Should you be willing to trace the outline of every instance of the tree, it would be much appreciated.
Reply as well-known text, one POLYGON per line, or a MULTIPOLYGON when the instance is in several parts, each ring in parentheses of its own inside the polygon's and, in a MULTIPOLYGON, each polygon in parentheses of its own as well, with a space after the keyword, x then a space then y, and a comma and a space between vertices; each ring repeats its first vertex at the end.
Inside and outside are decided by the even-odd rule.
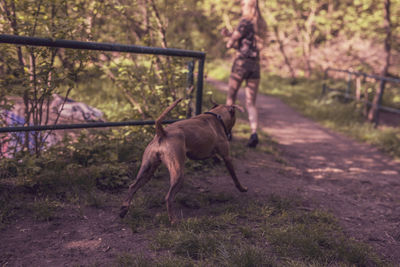
MULTIPOLYGON (((380 75, 383 77, 387 77, 389 73, 390 62, 391 56, 392 29, 391 17, 390 13, 391 9, 391 0, 384 0, 384 27, 386 35, 384 42, 384 61, 382 65, 382 69, 380 75)), ((376 124, 378 123, 379 117, 379 107, 381 103, 385 88, 386 82, 387 81, 381 80, 377 91, 374 97, 372 105, 368 115, 368 119, 376 124)))
MULTIPOLYGON (((4 74, 0 81, 1 88, 9 95, 17 96, 23 98, 25 124, 35 125, 49 125, 49 110, 52 94, 59 92, 60 86, 68 86, 66 97, 73 87, 79 72, 82 68, 86 58, 82 52, 49 48, 40 48, 16 46, 2 46, 0 52, 3 59, 1 64, 4 74), (57 62, 56 57, 60 57, 68 68, 66 70, 57 62)), ((71 9, 71 2, 64 0, 50 0, 28 1, 0 0, 0 7, 2 12, 3 32, 11 32, 15 35, 36 36, 48 37, 56 39, 79 39, 73 36, 84 36, 85 28, 83 19, 71 9)), ((49 133, 37 132, 30 133, 26 132, 23 142, 19 144, 26 150, 39 155, 44 145, 49 133), (29 144, 33 138, 33 147, 29 144)))

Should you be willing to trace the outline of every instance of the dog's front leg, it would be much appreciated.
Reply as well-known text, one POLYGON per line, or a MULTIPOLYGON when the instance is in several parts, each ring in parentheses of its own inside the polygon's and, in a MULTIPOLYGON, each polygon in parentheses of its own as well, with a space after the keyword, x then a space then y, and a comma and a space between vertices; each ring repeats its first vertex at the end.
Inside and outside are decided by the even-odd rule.
POLYGON ((231 158, 228 156, 222 156, 226 166, 235 184, 235 185, 240 192, 247 192, 247 187, 243 187, 240 183, 236 175, 232 162, 231 158))

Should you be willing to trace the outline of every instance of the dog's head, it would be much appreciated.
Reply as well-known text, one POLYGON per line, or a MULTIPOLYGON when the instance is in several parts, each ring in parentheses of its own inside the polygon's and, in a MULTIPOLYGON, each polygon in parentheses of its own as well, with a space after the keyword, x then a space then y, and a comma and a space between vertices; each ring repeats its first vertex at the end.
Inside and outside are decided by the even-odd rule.
POLYGON ((227 129, 230 130, 232 129, 235 123, 236 119, 236 110, 238 110, 244 113, 244 109, 240 106, 235 104, 233 105, 218 104, 214 104, 214 107, 209 111, 218 114, 221 116, 224 123, 227 129))

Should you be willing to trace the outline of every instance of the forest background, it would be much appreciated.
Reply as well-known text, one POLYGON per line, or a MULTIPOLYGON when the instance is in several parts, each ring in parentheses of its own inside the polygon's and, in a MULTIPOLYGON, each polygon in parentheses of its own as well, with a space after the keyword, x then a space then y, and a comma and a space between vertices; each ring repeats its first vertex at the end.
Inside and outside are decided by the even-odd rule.
MULTIPOLYGON (((23 100, 25 122, 35 125, 51 124, 58 121, 60 113, 52 120, 50 115, 51 101, 55 94, 66 96, 93 106, 103 111, 105 120, 153 119, 170 101, 178 97, 187 96, 187 69, 188 59, 117 53, 105 53, 63 49, 36 48, 2 44, 0 48, 0 109, 11 110, 19 98, 23 100)), ((175 48, 203 51, 207 54, 206 74, 218 78, 227 78, 234 51, 228 51, 220 34, 221 28, 226 27, 232 31, 240 18, 240 1, 170 1, 143 0, 131 1, 123 0, 85 1, 42 0, 36 1, 0 0, 0 33, 35 37, 128 44, 156 47, 175 48)), ((382 75, 395 78, 399 76, 400 48, 400 3, 396 1, 375 1, 369 0, 347 1, 304 1, 300 0, 274 1, 259 1, 262 14, 268 25, 268 34, 262 56, 262 66, 266 77, 277 77, 289 78, 293 81, 299 78, 321 79, 325 69, 329 67, 382 75)), ((18 139, 19 146, 38 155, 46 143, 49 133, 34 132, 18 139)), ((398 88, 387 93, 387 100, 392 107, 400 105, 400 95, 398 88)), ((176 112, 176 116, 184 117, 184 105, 188 105, 188 99, 176 112)), ((379 90, 378 86, 371 86, 370 91, 379 90)))
MULTIPOLYGON (((44 125, 58 122, 62 108, 56 110, 55 118, 51 118, 51 102, 55 94, 81 101, 104 111, 104 120, 153 119, 172 99, 184 96, 187 100, 176 112, 176 116, 184 117, 184 105, 188 105, 187 78, 189 59, 117 53, 81 51, 77 50, 1 45, 0 50, 0 87, 0 109, 11 111, 18 101, 23 107, 24 121, 34 125, 44 125)), ((0 0, 0 33, 60 39, 128 44, 155 47, 188 49, 207 52, 206 74, 221 79, 227 77, 234 51, 227 51, 220 30, 225 27, 232 31, 240 18, 240 1, 163 1, 149 0, 127 1, 66 1, 58 0, 22 1, 0 0)), ((262 54, 262 66, 266 79, 273 77, 290 78, 293 83, 299 78, 316 79, 322 80, 323 73, 328 67, 398 78, 400 71, 400 25, 400 2, 387 0, 383 1, 360 0, 356 1, 310 1, 293 0, 289 1, 260 1, 260 8, 269 28, 262 54)), ((39 155, 46 144, 50 133, 34 132, 19 136, 15 146, 23 147, 14 151, 28 151, 39 155)), ((400 105, 400 94, 397 87, 386 94, 386 101, 393 107, 400 105)), ((366 90, 383 92, 385 83, 383 87, 375 85, 366 90)), ((10 137, 2 136, 2 143, 8 142, 10 137)), ((378 94, 370 94, 370 98, 377 98, 378 94)), ((4 116, 1 123, 6 124, 4 116)))

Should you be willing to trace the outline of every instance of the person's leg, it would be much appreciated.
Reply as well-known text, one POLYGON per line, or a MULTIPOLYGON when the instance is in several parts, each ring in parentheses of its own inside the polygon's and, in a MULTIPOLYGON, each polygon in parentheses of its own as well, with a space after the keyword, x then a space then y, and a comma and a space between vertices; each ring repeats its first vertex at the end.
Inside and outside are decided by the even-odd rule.
POLYGON ((235 103, 237 96, 238 91, 242 82, 242 78, 237 74, 233 72, 232 72, 230 76, 228 85, 229 87, 227 95, 226 104, 228 105, 232 105, 235 103))
POLYGON ((247 83, 245 90, 246 96, 246 107, 248 112, 250 128, 251 128, 251 136, 249 141, 248 146, 253 147, 255 147, 258 143, 257 128, 258 130, 258 112, 256 106, 256 98, 257 96, 260 79, 249 79, 248 78, 247 83))
POLYGON ((228 85, 229 87, 227 95, 226 103, 227 105, 231 105, 235 104, 235 103, 237 96, 238 91, 244 78, 243 78, 246 71, 242 66, 244 62, 242 59, 236 58, 233 63, 230 76, 228 85))
POLYGON ((249 79, 247 83, 247 85, 245 89, 246 97, 246 107, 248 112, 251 131, 252 134, 257 132, 258 125, 258 114, 256 106, 256 99, 258 91, 259 81, 261 80, 257 79, 249 79))

